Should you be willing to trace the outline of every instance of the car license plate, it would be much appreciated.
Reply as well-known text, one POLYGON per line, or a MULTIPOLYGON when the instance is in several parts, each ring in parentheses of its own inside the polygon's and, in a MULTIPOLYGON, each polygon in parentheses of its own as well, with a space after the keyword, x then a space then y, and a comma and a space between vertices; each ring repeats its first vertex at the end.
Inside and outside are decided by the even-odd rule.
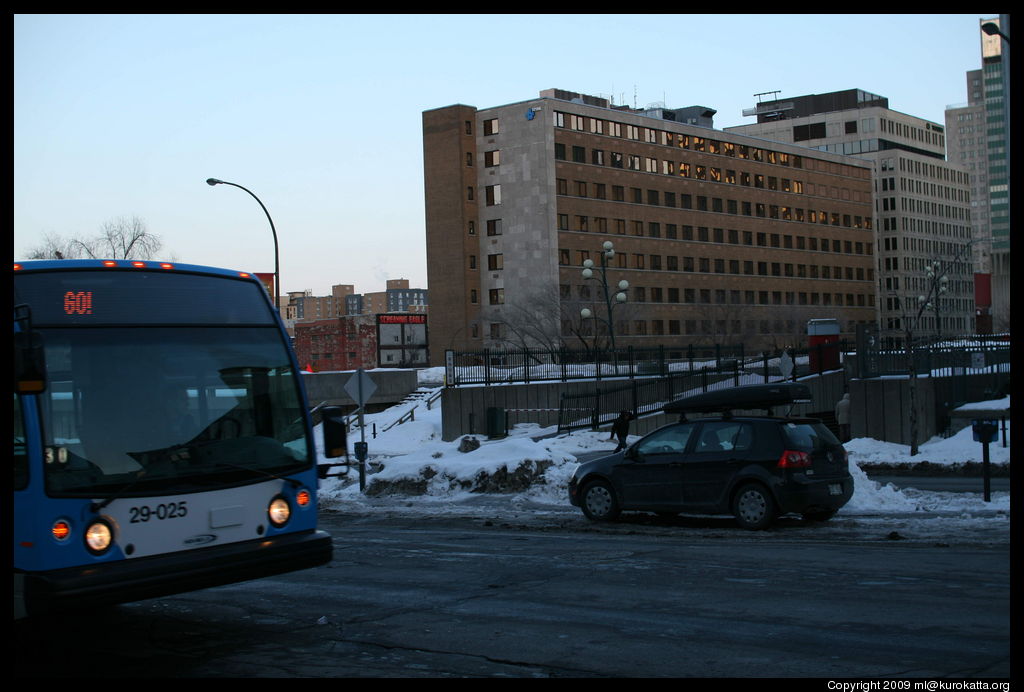
POLYGON ((828 486, 830 495, 842 495, 843 491, 842 489, 842 485, 837 483, 833 483, 828 486))

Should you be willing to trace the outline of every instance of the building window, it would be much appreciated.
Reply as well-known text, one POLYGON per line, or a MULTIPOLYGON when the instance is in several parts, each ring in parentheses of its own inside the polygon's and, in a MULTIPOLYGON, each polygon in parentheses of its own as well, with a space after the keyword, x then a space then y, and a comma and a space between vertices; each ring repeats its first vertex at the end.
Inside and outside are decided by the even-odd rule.
POLYGON ((493 271, 497 271, 503 269, 503 254, 489 254, 488 257, 488 270, 493 271))
POLYGON ((498 118, 483 120, 483 132, 485 136, 497 134, 499 132, 498 125, 498 118))
POLYGON ((485 167, 494 167, 499 165, 500 161, 500 150, 494 150, 485 152, 484 157, 485 167))
POLYGON ((501 185, 492 185, 490 186, 486 186, 485 190, 486 196, 486 206, 492 206, 499 205, 501 202, 501 185))
POLYGON ((496 236, 502 234, 502 224, 501 219, 492 219, 486 221, 487 227, 487 236, 496 236))
POLYGON ((489 289, 489 303, 492 305, 499 305, 504 303, 504 292, 503 288, 499 288, 495 289, 489 289))

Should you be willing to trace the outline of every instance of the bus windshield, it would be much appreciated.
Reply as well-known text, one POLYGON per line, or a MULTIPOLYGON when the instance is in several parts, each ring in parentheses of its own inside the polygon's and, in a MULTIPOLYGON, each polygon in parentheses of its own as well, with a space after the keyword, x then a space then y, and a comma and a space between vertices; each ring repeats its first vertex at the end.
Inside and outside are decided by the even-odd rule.
POLYGON ((257 282, 182 273, 59 271, 15 275, 16 300, 31 304, 35 326, 45 345, 47 388, 38 398, 45 447, 44 473, 48 495, 105 498, 191 492, 258 482, 311 468, 312 461, 300 386, 287 345, 262 287, 257 282))
POLYGON ((272 327, 93 328, 43 330, 50 385, 43 399, 43 428, 48 449, 47 488, 51 495, 150 494, 211 489, 211 485, 254 482, 308 468, 307 443, 297 383, 278 330, 272 327))

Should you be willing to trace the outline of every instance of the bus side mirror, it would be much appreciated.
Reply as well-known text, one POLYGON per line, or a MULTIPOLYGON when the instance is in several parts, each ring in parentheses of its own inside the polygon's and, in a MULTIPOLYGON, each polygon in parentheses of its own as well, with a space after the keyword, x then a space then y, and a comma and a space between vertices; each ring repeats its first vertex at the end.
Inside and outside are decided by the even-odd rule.
POLYGON ((14 355, 15 391, 20 394, 37 394, 46 390, 46 371, 44 350, 42 337, 38 332, 32 331, 14 332, 14 355))
POLYGON ((323 447, 326 458, 335 458, 348 455, 347 442, 347 425, 342 407, 332 406, 323 408, 322 421, 323 447))

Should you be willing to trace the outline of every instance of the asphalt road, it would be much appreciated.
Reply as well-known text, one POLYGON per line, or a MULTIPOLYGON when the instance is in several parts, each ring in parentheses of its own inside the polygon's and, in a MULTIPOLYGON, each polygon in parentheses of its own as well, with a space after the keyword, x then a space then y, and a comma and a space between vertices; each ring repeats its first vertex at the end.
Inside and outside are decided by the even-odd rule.
POLYGON ((745 532, 727 518, 680 518, 665 522, 639 513, 613 525, 591 524, 576 513, 481 517, 418 517, 405 513, 353 514, 325 512, 323 523, 336 542, 332 564, 292 574, 18 626, 13 659, 17 676, 130 678, 321 677, 684 677, 945 678, 1004 677, 1010 673, 1010 528, 963 534, 954 542, 888 538, 880 527, 855 518, 832 525, 783 520, 770 532, 745 532))

